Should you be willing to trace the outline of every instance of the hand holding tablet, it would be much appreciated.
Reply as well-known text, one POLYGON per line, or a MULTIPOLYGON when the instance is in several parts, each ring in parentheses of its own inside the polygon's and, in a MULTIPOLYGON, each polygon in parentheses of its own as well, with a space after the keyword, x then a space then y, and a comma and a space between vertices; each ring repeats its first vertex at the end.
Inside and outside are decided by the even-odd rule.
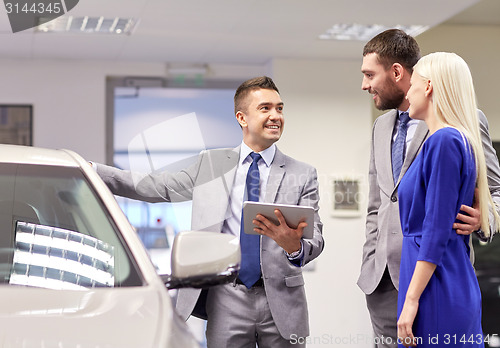
POLYGON ((280 210, 288 226, 295 229, 302 220, 308 224, 303 231, 303 238, 312 239, 314 232, 314 208, 307 206, 302 206, 290 205, 276 204, 257 202, 245 201, 243 204, 244 232, 248 234, 259 234, 254 231, 255 226, 253 221, 259 213, 264 216, 273 223, 277 225, 279 224, 278 220, 274 212, 276 209, 280 210))

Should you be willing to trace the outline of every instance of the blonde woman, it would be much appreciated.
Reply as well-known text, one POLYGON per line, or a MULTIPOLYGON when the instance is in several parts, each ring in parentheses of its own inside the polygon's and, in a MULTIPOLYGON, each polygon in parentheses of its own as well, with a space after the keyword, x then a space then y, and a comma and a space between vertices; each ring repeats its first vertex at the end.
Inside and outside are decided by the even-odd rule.
MULTIPOLYGON (((490 231, 488 220, 489 208, 494 206, 487 184, 485 159, 481 142, 474 89, 470 71, 464 60, 455 54, 440 52, 423 56, 415 66, 407 98, 410 103, 410 117, 425 121, 431 134, 402 180, 399 189, 400 218, 404 237, 403 241, 398 302, 398 346, 438 347, 443 346, 484 347, 481 325, 481 296, 479 286, 469 256, 469 236, 456 234, 452 227, 462 204, 472 206, 475 188, 477 187, 481 214, 481 229, 488 235, 490 231)), ((493 210, 497 225, 499 215, 493 210)))

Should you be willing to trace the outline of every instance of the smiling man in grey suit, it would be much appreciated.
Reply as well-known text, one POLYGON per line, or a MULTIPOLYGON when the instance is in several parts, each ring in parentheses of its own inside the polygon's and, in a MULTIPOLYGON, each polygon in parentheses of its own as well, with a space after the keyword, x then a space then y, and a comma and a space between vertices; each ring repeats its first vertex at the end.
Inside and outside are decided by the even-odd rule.
POLYGON ((301 267, 317 257, 323 250, 322 224, 318 214, 319 195, 316 170, 311 166, 288 157, 278 150, 275 144, 280 138, 284 129, 283 103, 272 79, 264 76, 245 81, 237 90, 234 98, 236 118, 242 129, 243 143, 236 148, 203 151, 193 166, 176 173, 137 174, 102 165, 96 165, 97 172, 115 194, 152 202, 175 202, 192 200, 192 229, 241 235, 242 254, 246 254, 243 239, 248 237, 241 229, 242 202, 251 195, 246 189, 247 175, 258 178, 257 199, 263 202, 310 206, 315 209, 314 228, 314 238, 302 239, 304 222, 295 229, 288 226, 278 210, 276 214, 280 222, 279 227, 260 215, 256 223, 260 229, 261 236, 255 236, 256 250, 253 261, 246 261, 243 257, 239 278, 235 283, 214 287, 200 295, 200 290, 180 289, 176 306, 179 313, 185 320, 192 314, 207 318, 207 342, 209 347, 217 348, 260 347, 276 348, 285 347, 305 347, 301 339, 309 335, 307 304, 301 267), (256 280, 240 279, 252 262, 257 265, 256 280), (258 175, 249 175, 252 161, 257 161, 258 175))
MULTIPOLYGON (((372 39, 364 46, 362 70, 363 76, 362 89, 367 91, 372 95, 376 107, 381 110, 394 109, 377 118, 373 127, 370 164, 369 169, 369 195, 368 212, 366 220, 366 239, 363 249, 363 259, 358 285, 366 295, 366 299, 378 347, 397 347, 397 303, 402 240, 397 191, 400 180, 415 158, 428 135, 428 130, 425 123, 417 120, 411 120, 406 124, 404 113, 411 107, 406 98, 413 67, 420 57, 420 50, 415 39, 397 28, 383 32, 372 39), (399 134, 407 133, 402 138, 404 159, 401 166, 395 165, 396 160, 392 150, 399 134)), ((490 140, 487 121, 483 113, 478 110, 483 144, 487 163, 489 187, 494 201, 500 204, 500 170, 497 157, 490 140)), ((454 227, 460 234, 470 234, 480 228, 478 207, 461 206, 462 213, 456 217, 463 223, 455 223, 454 227)))

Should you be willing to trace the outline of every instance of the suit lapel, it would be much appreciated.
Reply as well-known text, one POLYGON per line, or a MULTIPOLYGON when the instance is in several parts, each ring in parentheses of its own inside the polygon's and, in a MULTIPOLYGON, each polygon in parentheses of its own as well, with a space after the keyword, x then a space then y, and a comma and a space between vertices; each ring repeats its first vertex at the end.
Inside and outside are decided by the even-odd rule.
POLYGON ((395 189, 397 188, 401 180, 419 152, 424 142, 428 135, 428 130, 427 125, 422 120, 418 125, 407 152, 401 171, 397 184, 395 185, 395 189))
POLYGON ((222 175, 223 181, 227 195, 229 201, 229 195, 231 194, 238 165, 240 150, 241 145, 240 145, 227 153, 227 160, 223 162, 221 167, 222 171, 222 175))
POLYGON ((384 173, 381 176, 381 178, 385 178, 386 181, 384 186, 390 190, 389 188, 394 187, 394 182, 392 172, 392 141, 394 126, 396 119, 397 114, 397 110, 392 110, 388 116, 389 117, 381 117, 378 122, 381 122, 380 126, 380 130, 381 134, 378 138, 379 139, 377 144, 375 144, 375 149, 381 149, 380 158, 384 159, 384 163, 383 168, 384 173))
POLYGON ((270 171, 267 185, 266 187, 265 202, 274 203, 275 201, 278 189, 283 179, 285 172, 285 165, 286 159, 284 154, 276 147, 276 151, 270 171))

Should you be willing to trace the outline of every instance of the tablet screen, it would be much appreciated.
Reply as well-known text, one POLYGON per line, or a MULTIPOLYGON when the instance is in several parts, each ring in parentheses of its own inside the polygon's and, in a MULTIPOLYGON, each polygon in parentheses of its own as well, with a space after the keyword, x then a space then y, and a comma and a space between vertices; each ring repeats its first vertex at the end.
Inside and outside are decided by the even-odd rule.
POLYGON ((255 226, 252 222, 255 218, 257 214, 261 214, 277 225, 279 223, 274 211, 277 209, 281 211, 289 227, 296 228, 301 221, 305 221, 307 225, 303 232, 303 238, 312 239, 314 230, 314 208, 307 206, 288 205, 265 203, 259 202, 245 201, 243 204, 244 232, 248 234, 259 234, 254 231, 255 226))

